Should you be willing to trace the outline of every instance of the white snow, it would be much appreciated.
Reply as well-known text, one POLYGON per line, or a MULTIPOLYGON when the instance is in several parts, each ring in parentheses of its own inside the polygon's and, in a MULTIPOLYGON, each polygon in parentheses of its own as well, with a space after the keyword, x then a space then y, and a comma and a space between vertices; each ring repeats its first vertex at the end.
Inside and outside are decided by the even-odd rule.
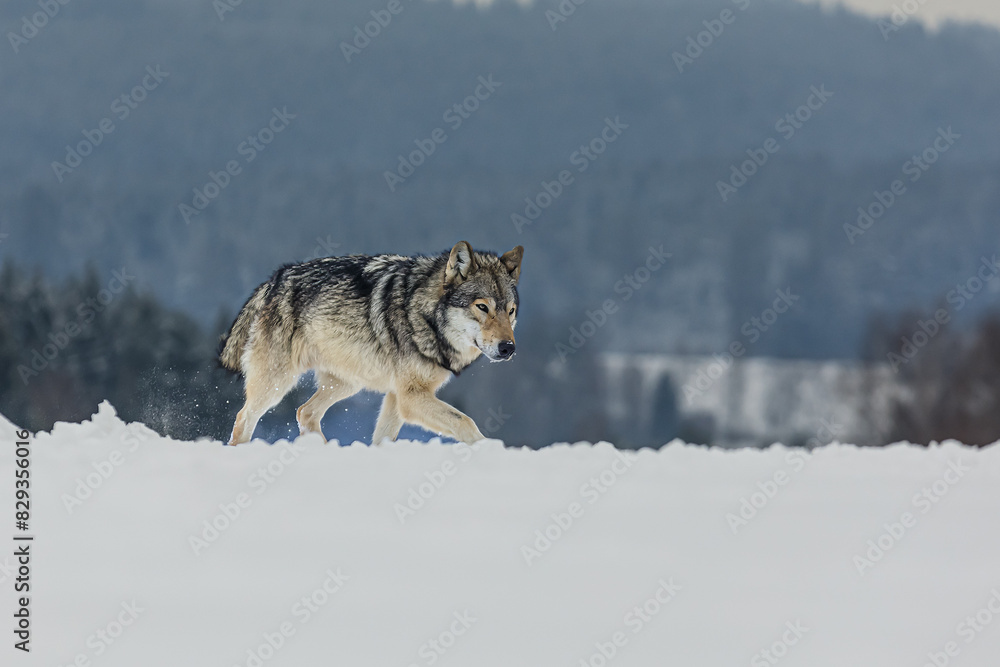
MULTIPOLYGON (((899 445, 873 450, 833 444, 809 452, 784 448, 726 451, 673 443, 656 452, 620 453, 607 443, 552 446, 539 451, 507 449, 494 440, 477 447, 406 441, 382 447, 324 445, 316 435, 271 446, 259 441, 230 449, 212 441, 178 442, 119 420, 107 403, 90 422, 63 424, 32 437, 32 653, 13 650, 13 546, 0 556, 3 665, 206 666, 551 666, 912 665, 992 666, 1000 652, 1000 446, 977 450, 951 442, 929 448, 899 445), (761 506, 741 525, 736 525, 743 499, 761 506), (400 519, 400 508, 422 490, 423 505, 400 519), (556 536, 546 547, 536 530, 556 536), (206 520, 223 528, 205 535, 206 520), (881 557, 868 543, 889 547, 881 557)), ((0 482, 7 512, 13 512, 14 426, 0 418, 0 482)))
POLYGON ((607 388, 609 417, 615 428, 641 432, 647 438, 654 433, 657 388, 664 382, 670 382, 676 397, 678 413, 682 419, 709 417, 712 425, 712 442, 730 447, 763 442, 769 437, 785 438, 787 442, 806 442, 815 437, 824 422, 837 426, 837 435, 849 443, 861 438, 871 441, 886 442, 893 424, 895 404, 910 402, 907 388, 887 363, 866 363, 836 360, 781 359, 757 356, 749 357, 653 354, 632 354, 615 352, 600 354, 599 361, 607 388))

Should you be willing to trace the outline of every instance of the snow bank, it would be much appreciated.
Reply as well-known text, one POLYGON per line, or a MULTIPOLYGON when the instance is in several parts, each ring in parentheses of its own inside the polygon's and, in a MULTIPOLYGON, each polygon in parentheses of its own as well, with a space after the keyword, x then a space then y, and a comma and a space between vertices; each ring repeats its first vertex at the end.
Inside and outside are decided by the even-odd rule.
MULTIPOLYGON (((90 422, 60 425, 33 438, 32 653, 16 652, 8 628, 3 664, 159 666, 466 665, 486 666, 819 665, 986 665, 1000 652, 1000 446, 977 451, 952 442, 926 449, 901 444, 876 451, 835 444, 811 452, 785 449, 722 451, 673 443, 657 452, 621 453, 608 444, 555 445, 540 451, 505 449, 496 440, 477 447, 409 442, 380 447, 324 445, 316 436, 270 445, 258 441, 232 449, 211 441, 173 442, 138 424, 125 425, 105 403, 90 422)), ((12 499, 14 426, 0 420, 0 485, 12 499)), ((0 556, 3 616, 12 627, 14 558, 0 556)))

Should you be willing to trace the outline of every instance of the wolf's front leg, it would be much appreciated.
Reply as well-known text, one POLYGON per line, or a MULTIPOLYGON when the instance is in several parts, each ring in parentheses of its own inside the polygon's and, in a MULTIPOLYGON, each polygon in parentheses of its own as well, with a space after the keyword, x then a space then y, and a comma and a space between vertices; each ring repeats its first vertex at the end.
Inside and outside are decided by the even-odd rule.
POLYGON ((393 392, 388 392, 384 397, 381 409, 377 420, 372 442, 373 445, 379 445, 385 440, 395 440, 403 424, 403 419, 398 410, 396 394, 393 392))
POLYGON ((459 441, 471 444, 485 438, 472 419, 460 411, 437 398, 433 393, 425 390, 403 391, 397 394, 397 406, 400 414, 406 422, 417 424, 431 431, 451 437, 459 441))

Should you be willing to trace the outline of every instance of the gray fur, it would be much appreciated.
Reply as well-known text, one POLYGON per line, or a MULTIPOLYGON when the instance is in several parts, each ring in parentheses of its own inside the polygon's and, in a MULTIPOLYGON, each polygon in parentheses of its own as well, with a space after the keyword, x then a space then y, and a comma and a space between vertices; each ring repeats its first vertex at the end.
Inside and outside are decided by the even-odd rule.
POLYGON ((433 393, 453 374, 458 374, 484 352, 493 360, 508 359, 514 348, 513 331, 518 303, 517 284, 523 250, 520 246, 502 256, 474 250, 464 241, 438 256, 362 255, 324 258, 282 267, 248 299, 223 342, 219 360, 226 368, 246 375, 247 402, 236 419, 231 445, 248 440, 259 417, 282 398, 305 370, 316 370, 318 391, 297 413, 301 431, 319 431, 319 421, 330 405, 364 388, 387 394, 375 431, 375 443, 386 437, 394 439, 403 421, 418 423, 433 431, 470 442, 483 437, 470 418, 435 398, 433 393))

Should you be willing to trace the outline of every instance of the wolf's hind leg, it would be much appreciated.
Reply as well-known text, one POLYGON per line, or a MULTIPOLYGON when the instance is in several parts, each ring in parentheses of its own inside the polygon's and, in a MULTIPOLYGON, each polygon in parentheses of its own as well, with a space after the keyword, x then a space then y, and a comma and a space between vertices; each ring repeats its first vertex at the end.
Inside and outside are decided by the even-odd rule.
POLYGON ((335 403, 351 396, 357 392, 358 388, 327 372, 316 371, 317 389, 313 396, 297 410, 296 415, 301 434, 312 432, 319 433, 322 437, 321 421, 327 410, 335 403))
POLYGON ((395 440, 403 424, 403 419, 399 413, 397 398, 395 392, 388 392, 384 397, 376 425, 372 441, 373 446, 380 444, 386 439, 395 440))
POLYGON ((236 445, 250 440, 261 416, 280 402, 285 395, 294 385, 298 376, 289 371, 272 372, 262 375, 251 371, 246 375, 246 402, 237 415, 229 445, 236 445))
POLYGON ((469 444, 477 442, 485 437, 470 417, 436 397, 431 391, 403 391, 397 396, 399 413, 406 422, 420 425, 430 430, 469 444))

